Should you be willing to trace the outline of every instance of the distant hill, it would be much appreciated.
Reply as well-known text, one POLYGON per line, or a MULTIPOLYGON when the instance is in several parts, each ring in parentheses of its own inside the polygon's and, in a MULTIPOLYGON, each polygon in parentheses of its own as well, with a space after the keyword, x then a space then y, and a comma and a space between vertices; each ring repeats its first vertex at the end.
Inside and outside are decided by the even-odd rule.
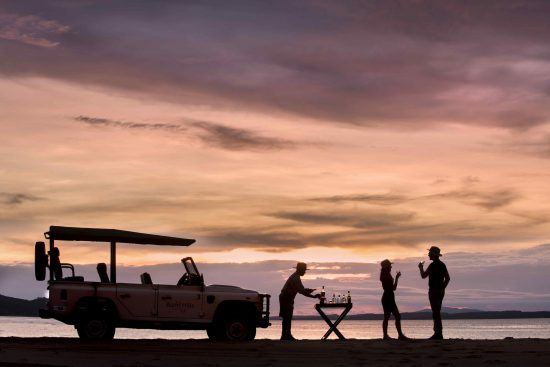
MULTIPOLYGON (((444 307, 442 314, 444 319, 510 319, 533 318, 550 318, 550 311, 527 312, 517 311, 483 311, 474 309, 462 308, 444 307)), ((46 308, 47 298, 37 298, 33 300, 27 300, 0 295, 0 316, 22 316, 37 317, 39 308, 46 308)), ((431 320, 431 310, 427 309, 414 312, 402 312, 402 318, 406 320, 431 320)), ((349 314, 346 319, 351 320, 382 320, 383 314, 366 313, 368 314, 349 314)), ((318 320, 321 318, 317 315, 297 315, 293 318, 301 320, 318 320)), ((337 314, 330 314, 329 316, 332 320, 337 318, 337 314)), ((271 319, 279 319, 279 317, 272 315, 271 319)))
POLYGON ((32 300, 27 300, 0 295, 0 316, 38 316, 38 310, 41 308, 45 308, 47 300, 46 298, 39 298, 32 300))

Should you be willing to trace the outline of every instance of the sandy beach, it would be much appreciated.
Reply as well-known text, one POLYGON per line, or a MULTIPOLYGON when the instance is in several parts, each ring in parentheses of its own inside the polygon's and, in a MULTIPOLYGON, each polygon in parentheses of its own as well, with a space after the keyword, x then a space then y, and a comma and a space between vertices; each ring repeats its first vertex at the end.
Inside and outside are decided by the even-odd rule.
POLYGON ((0 366, 156 366, 261 366, 469 366, 550 366, 550 339, 517 339, 484 341, 476 340, 446 340, 441 342, 421 340, 407 342, 375 340, 311 341, 284 342, 269 340, 259 340, 248 343, 216 343, 205 340, 116 340, 112 342, 85 342, 70 338, 0 338, 0 366))

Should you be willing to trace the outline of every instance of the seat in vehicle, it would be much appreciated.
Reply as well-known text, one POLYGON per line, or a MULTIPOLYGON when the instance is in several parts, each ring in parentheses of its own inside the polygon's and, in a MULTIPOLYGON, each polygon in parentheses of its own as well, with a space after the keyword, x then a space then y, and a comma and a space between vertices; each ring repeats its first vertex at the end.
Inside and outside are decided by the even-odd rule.
POLYGON ((142 284, 149 284, 149 285, 153 284, 150 274, 146 272, 145 272, 140 275, 141 283, 142 284))
POLYGON ((55 247, 50 251, 48 252, 50 259, 50 268, 52 271, 54 276, 54 280, 61 280, 63 279, 61 262, 60 261, 60 253, 59 248, 55 247))
POLYGON ((50 251, 48 252, 50 260, 50 268, 53 273, 54 280, 59 281, 77 281, 81 282, 85 279, 81 276, 75 276, 74 271, 74 267, 72 264, 64 263, 60 263, 60 253, 59 248, 55 247, 50 251), (63 277, 63 268, 67 268, 71 270, 72 276, 67 277, 63 277))
POLYGON ((110 283, 110 281, 109 277, 107 273, 107 267, 105 263, 98 263, 96 268, 100 279, 101 283, 110 283))

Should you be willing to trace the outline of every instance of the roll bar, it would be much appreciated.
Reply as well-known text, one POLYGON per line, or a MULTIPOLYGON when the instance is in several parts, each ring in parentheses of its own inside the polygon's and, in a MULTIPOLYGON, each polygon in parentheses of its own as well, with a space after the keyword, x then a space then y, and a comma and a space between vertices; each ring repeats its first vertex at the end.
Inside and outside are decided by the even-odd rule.
MULTIPOLYGON (((49 247, 51 252, 55 246, 55 240, 96 242, 106 242, 110 243, 110 277, 112 283, 116 283, 116 243, 168 246, 189 246, 197 241, 194 239, 180 238, 120 230, 115 229, 93 228, 50 226, 49 231, 44 233, 45 238, 49 240, 49 247)), ((53 280, 53 271, 50 267, 50 280, 53 280)))

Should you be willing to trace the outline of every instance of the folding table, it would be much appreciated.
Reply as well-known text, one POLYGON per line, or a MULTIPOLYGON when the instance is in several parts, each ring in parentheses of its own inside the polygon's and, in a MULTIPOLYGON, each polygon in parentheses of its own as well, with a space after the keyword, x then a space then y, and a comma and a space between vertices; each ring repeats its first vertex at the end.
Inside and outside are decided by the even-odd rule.
POLYGON ((353 304, 351 303, 325 303, 321 304, 316 304, 315 308, 320 315, 329 326, 329 329, 320 340, 326 340, 333 331, 337 335, 339 339, 344 340, 346 339, 340 332, 337 327, 341 321, 345 318, 348 313, 352 308, 353 304), (328 317, 323 310, 323 308, 334 309, 339 308, 343 309, 342 313, 337 318, 334 323, 328 317))

